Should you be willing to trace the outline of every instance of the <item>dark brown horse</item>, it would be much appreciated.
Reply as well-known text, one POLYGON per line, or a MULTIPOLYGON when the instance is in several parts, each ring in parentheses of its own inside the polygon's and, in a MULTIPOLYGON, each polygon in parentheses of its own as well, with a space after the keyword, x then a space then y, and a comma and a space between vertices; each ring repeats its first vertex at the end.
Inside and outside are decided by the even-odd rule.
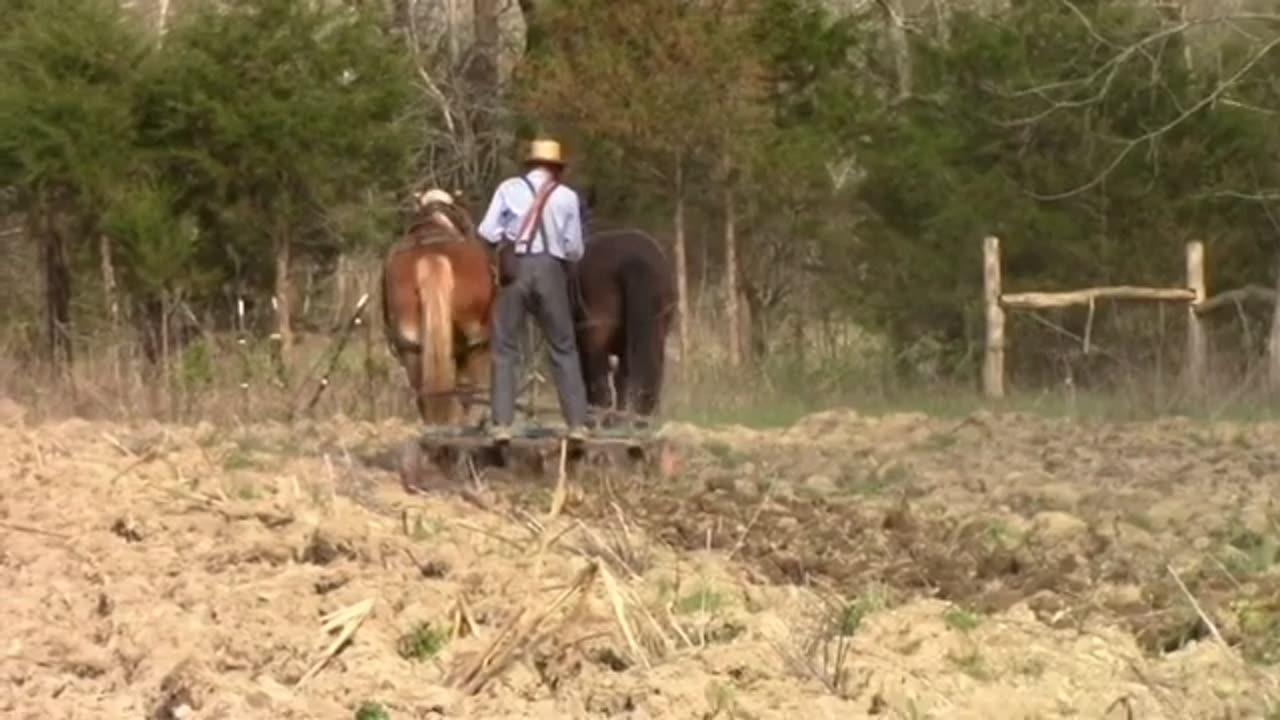
POLYGON ((577 264, 576 281, 578 292, 577 342, 590 404, 597 408, 608 408, 610 404, 609 381, 611 355, 618 357, 618 367, 613 377, 618 409, 647 417, 654 412, 660 399, 665 365, 665 345, 673 314, 676 297, 673 275, 661 247, 650 235, 636 229, 616 229, 592 233, 585 243, 585 254, 577 264))
POLYGON ((385 257, 382 282, 384 323, 388 341, 407 374, 423 421, 429 424, 458 424, 472 409, 465 390, 483 391, 489 384, 489 335, 492 307, 496 292, 489 253, 476 238, 468 213, 457 211, 447 193, 426 193, 420 200, 425 202, 407 233, 393 244, 385 257), (459 389, 458 374, 469 380, 470 388, 459 389))

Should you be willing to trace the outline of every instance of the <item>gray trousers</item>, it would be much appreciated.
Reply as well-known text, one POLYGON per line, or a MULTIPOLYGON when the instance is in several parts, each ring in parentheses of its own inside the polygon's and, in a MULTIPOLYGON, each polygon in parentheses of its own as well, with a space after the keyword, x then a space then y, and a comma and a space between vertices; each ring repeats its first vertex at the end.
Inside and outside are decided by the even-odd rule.
POLYGON ((574 321, 568 295, 566 269, 562 262, 549 254, 517 256, 515 280, 499 289, 490 340, 492 349, 491 400, 492 420, 495 425, 509 425, 513 422, 517 379, 516 372, 520 349, 519 335, 526 313, 534 315, 547 342, 561 410, 568 427, 584 426, 587 413, 586 393, 576 345, 574 321))

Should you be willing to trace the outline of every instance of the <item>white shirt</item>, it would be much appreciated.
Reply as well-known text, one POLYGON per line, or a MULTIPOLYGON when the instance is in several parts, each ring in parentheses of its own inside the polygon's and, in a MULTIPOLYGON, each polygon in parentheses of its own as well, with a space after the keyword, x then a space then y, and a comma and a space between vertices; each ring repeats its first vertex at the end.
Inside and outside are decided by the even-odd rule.
MULTIPOLYGON (((575 261, 581 258, 584 251, 579 199, 576 192, 563 185, 558 185, 544 202, 541 225, 545 230, 545 239, 537 224, 532 225, 526 233, 530 241, 527 250, 528 254, 536 254, 544 251, 559 259, 575 261)), ((506 240, 524 240, 516 237, 534 200, 534 196, 522 178, 518 176, 507 179, 499 185, 483 218, 477 228, 477 233, 493 245, 506 240)), ((536 168, 524 176, 537 190, 550 179, 550 173, 542 168, 536 168)), ((523 242, 516 245, 516 254, 522 254, 523 242)))

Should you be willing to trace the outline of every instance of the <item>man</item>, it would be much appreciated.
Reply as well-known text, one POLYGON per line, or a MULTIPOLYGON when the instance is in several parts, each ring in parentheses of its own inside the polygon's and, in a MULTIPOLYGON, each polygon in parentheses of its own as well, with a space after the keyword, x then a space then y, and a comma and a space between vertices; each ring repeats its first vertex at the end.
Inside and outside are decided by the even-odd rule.
POLYGON ((492 349, 491 404, 494 442, 503 443, 510 441, 516 390, 516 360, 519 354, 518 334, 527 311, 535 316, 548 342, 560 407, 572 441, 585 440, 586 394, 577 351, 572 311, 568 294, 568 263, 581 259, 584 250, 578 194, 558 181, 565 165, 558 142, 544 139, 533 141, 525 161, 526 173, 506 180, 499 185, 476 233, 501 249, 501 242, 513 242, 505 251, 511 254, 498 295, 490 340, 492 349))

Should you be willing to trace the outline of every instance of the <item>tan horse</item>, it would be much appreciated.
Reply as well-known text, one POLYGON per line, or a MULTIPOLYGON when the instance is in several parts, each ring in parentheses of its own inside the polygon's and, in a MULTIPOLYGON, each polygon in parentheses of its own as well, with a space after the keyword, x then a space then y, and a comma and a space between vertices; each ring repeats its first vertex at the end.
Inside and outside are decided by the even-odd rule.
POLYGON ((382 282, 384 323, 388 341, 405 370, 416 397, 419 413, 426 424, 459 424, 473 409, 468 394, 488 390, 490 366, 489 332, 496 289, 489 253, 476 238, 468 212, 457 209, 448 193, 435 189, 418 197, 419 214, 406 234, 392 245, 385 257, 382 282), (464 377, 470 387, 459 387, 458 374, 464 377))

